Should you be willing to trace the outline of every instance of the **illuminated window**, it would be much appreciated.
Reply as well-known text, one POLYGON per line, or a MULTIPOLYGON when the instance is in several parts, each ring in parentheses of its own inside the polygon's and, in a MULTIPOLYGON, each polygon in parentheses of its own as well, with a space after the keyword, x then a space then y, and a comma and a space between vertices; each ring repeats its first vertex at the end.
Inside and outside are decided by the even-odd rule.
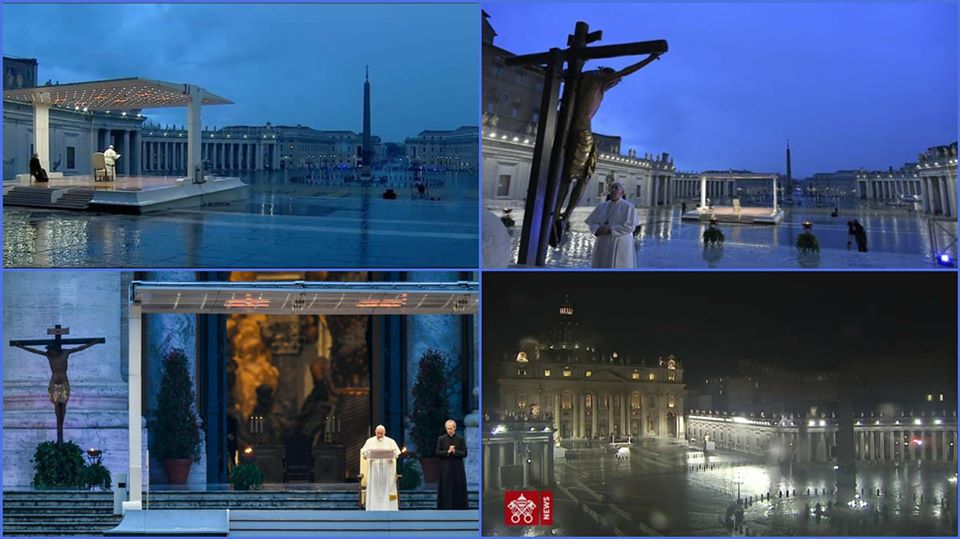
POLYGON ((588 408, 592 408, 592 401, 593 403, 592 395, 588 394, 585 397, 585 407, 588 408))
POLYGON ((544 373, 544 377, 550 377, 551 375, 551 371, 550 369, 546 369, 542 372, 544 373))
POLYGON ((939 401, 942 402, 944 401, 944 396, 941 392, 939 395, 939 401))
POLYGON ((522 366, 517 369, 517 375, 520 376, 526 376, 527 372, 526 371, 526 367, 524 366, 522 366))
POLYGON ((572 375, 572 371, 569 367, 565 367, 563 370, 562 376, 565 377, 571 377, 572 375))
MULTIPOLYGON (((592 376, 592 372, 591 370, 587 370, 586 372, 585 370, 585 377, 589 378, 590 377, 592 376)), ((940 396, 942 397, 942 395, 940 396)), ((942 398, 940 399, 942 400, 942 398)))
POLYGON ((633 393, 631 397, 631 408, 635 410, 636 410, 640 408, 641 398, 639 394, 637 393, 633 393))
POLYGON ((572 397, 570 391, 564 391, 561 396, 561 407, 564 409, 572 409, 572 397))
POLYGON ((675 406, 675 397, 671 395, 671 396, 668 397, 668 408, 674 408, 675 406))
POLYGON ((932 402, 933 398, 932 394, 928 394, 927 396, 927 400, 928 402, 932 402))
POLYGON ((668 380, 671 381, 675 381, 675 372, 673 371, 668 371, 668 380))
POLYGON ((651 373, 648 374, 648 380, 653 381, 655 380, 655 374, 651 372, 651 373))
POLYGON ((640 378, 640 373, 639 371, 635 369, 632 374, 631 378, 634 380, 639 380, 640 378))

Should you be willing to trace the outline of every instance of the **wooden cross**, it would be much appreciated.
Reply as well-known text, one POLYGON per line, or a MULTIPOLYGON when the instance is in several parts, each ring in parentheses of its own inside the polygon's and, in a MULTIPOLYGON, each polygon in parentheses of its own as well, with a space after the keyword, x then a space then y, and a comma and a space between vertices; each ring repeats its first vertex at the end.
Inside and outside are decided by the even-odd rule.
POLYGON ((568 36, 567 49, 552 48, 546 52, 515 56, 505 60, 508 66, 537 66, 544 69, 545 74, 538 125, 524 215, 518 263, 544 266, 550 231, 556 219, 557 197, 567 195, 559 192, 575 103, 576 89, 586 60, 645 54, 663 54, 668 48, 666 40, 659 40, 593 47, 586 46, 602 39, 602 31, 590 32, 588 23, 576 22, 574 33, 568 36), (563 85, 562 98, 560 94, 561 81, 563 85))
POLYGON ((62 345, 75 344, 85 345, 86 344, 98 344, 105 343, 105 338, 63 338, 63 335, 68 335, 71 329, 63 327, 58 323, 52 328, 46 330, 47 335, 53 335, 54 339, 41 339, 13 340, 9 341, 9 345, 17 347, 25 346, 50 345, 58 347, 62 347, 62 345))

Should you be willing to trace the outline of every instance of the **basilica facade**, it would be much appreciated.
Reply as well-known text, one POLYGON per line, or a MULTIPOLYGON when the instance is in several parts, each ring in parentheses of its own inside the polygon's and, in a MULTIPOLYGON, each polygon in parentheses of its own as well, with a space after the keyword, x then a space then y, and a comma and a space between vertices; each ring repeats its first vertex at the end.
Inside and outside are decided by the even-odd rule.
POLYGON ((672 355, 649 362, 635 359, 628 353, 617 351, 603 352, 583 335, 576 320, 573 306, 566 302, 559 307, 557 321, 534 342, 523 345, 520 350, 499 362, 497 366, 497 384, 499 396, 498 419, 506 421, 544 421, 558 433, 562 443, 594 440, 625 441, 640 437, 679 438, 684 436, 684 395, 683 370, 680 361, 672 355))

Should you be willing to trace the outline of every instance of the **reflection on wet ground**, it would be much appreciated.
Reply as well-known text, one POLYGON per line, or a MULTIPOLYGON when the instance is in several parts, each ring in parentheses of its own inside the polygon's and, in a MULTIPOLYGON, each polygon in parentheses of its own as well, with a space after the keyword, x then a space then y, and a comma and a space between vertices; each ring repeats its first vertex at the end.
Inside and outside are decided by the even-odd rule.
POLYGON ((382 200, 382 187, 315 186, 288 182, 280 172, 272 174, 261 173, 244 179, 251 185, 248 198, 243 202, 153 213, 139 216, 6 207, 4 211, 4 267, 326 267, 476 267, 479 241, 475 175, 452 177, 444 187, 431 190, 437 200, 412 199, 412 193, 399 191, 397 200, 382 200))
POLYGON ((697 467, 695 462, 679 468, 666 463, 682 458, 692 449, 678 442, 646 440, 634 447, 628 460, 618 461, 612 451, 598 450, 588 457, 556 461, 555 524, 552 528, 506 526, 503 519, 503 493, 486 493, 483 506, 483 535, 683 535, 706 536, 756 535, 957 535, 957 486, 948 478, 957 471, 950 463, 918 467, 910 463, 858 464, 856 481, 866 505, 859 511, 838 512, 817 519, 813 511, 819 502, 822 508, 837 501, 833 491, 836 475, 830 463, 788 467, 745 462, 743 458, 729 453, 711 457, 707 466, 697 467), (744 510, 744 531, 729 530, 724 522, 728 508, 735 507, 739 489, 742 500, 751 500, 744 510))
MULTIPOLYGON (((928 220, 920 214, 903 210, 879 210, 866 207, 841 211, 837 218, 822 209, 787 208, 784 222, 778 225, 719 225, 726 238, 721 250, 704 250, 700 237, 706 225, 695 222, 680 222, 680 208, 638 209, 642 231, 636 240, 638 268, 696 268, 709 267, 732 268, 910 268, 937 267, 932 258, 934 245, 928 220), (821 248, 819 256, 813 258, 800 256, 795 246, 796 237, 803 232, 803 221, 810 221, 821 248), (858 252, 855 243, 848 249, 847 221, 857 218, 867 231, 868 253, 858 252)), ((555 267, 590 267, 593 250, 594 238, 584 223, 591 208, 575 209, 570 231, 559 249, 548 249, 547 265, 555 267)), ((933 228, 933 238, 939 247, 950 245, 949 253, 955 260, 957 255, 956 237, 958 224, 954 221, 938 220, 933 228)), ((523 211, 518 209, 511 214, 517 224, 511 231, 514 261, 518 252, 523 211)))

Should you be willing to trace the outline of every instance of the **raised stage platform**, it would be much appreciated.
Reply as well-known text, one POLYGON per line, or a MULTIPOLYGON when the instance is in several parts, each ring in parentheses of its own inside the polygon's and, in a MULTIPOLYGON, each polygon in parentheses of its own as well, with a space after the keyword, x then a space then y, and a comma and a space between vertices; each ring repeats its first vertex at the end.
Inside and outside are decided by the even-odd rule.
POLYGON ((206 176, 206 182, 199 184, 192 183, 190 178, 179 176, 122 176, 113 181, 95 181, 93 176, 82 175, 51 178, 49 182, 37 183, 21 174, 16 180, 3 183, 3 205, 73 210, 83 210, 126 213, 143 213, 174 208, 193 207, 215 202, 227 202, 244 199, 246 186, 239 177, 206 176))
POLYGON ((736 208, 732 206, 713 206, 706 210, 695 209, 682 214, 681 219, 685 221, 699 221, 708 222, 715 218, 719 223, 750 224, 778 224, 782 222, 784 217, 784 211, 778 208, 775 212, 771 207, 746 207, 736 208))
MULTIPOLYGON (((400 512, 384 512, 380 518, 368 517, 382 513, 359 510, 357 483, 337 484, 265 484, 262 490, 237 492, 227 485, 155 486, 144 500, 149 518, 131 518, 120 530, 121 517, 113 513, 113 492, 77 490, 4 490, 3 495, 3 536, 102 535, 113 529, 115 535, 143 535, 145 530, 156 532, 155 526, 168 524, 182 530, 176 533, 194 536, 207 534, 224 535, 210 524, 211 520, 189 519, 191 515, 229 513, 230 535, 368 535, 442 535, 479 535, 479 493, 475 486, 468 491, 469 511, 436 511, 436 491, 429 488, 400 491, 400 512), (355 521, 369 519, 361 533, 349 533, 347 526, 362 526, 355 521), (177 516, 168 522, 156 516, 164 514, 177 516)), ((172 528, 166 535, 176 534, 172 528)))

